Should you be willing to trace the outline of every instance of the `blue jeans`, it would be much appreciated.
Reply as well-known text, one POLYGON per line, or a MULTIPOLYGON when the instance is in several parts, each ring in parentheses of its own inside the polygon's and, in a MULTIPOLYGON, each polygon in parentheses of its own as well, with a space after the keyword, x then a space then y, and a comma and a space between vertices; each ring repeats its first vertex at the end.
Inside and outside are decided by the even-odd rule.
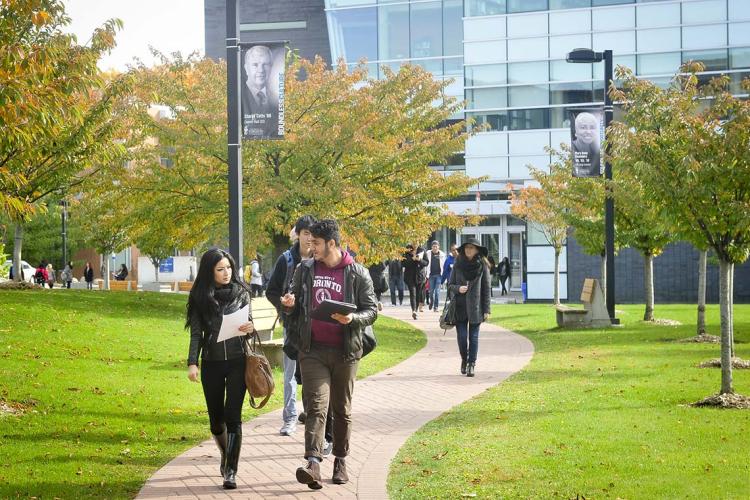
POLYGON ((480 324, 469 324, 468 320, 464 321, 458 321, 456 325, 458 346, 462 360, 466 360, 467 363, 475 363, 477 358, 478 350, 478 343, 480 324))
MULTIPOLYGON (((282 354, 283 362, 283 385, 284 383, 283 392, 284 399, 283 414, 283 421, 287 422, 296 420, 297 416, 296 400, 297 384, 295 377, 296 365, 296 361, 289 358, 286 354, 282 354)), ((286 328, 284 328, 284 336, 286 336, 286 328)))
POLYGON ((441 275, 434 275, 429 277, 429 291, 431 299, 431 308, 437 310, 439 305, 439 300, 441 280, 442 279, 441 275))

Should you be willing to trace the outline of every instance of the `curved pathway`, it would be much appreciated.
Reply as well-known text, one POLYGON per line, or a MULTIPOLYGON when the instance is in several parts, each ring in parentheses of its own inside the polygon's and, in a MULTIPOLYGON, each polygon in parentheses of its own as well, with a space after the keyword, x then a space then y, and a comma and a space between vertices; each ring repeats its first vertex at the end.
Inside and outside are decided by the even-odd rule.
POLYGON ((431 311, 423 312, 417 321, 412 320, 408 306, 398 307, 385 307, 381 314, 409 322, 426 332, 428 341, 426 347, 396 366, 356 383, 353 402, 353 425, 350 454, 346 461, 351 482, 345 485, 334 485, 330 482, 333 459, 325 459, 321 466, 324 488, 314 492, 295 480, 295 469, 303 464, 304 438, 303 425, 290 437, 280 436, 281 408, 243 424, 244 440, 238 474, 238 490, 224 491, 218 471, 218 451, 211 439, 177 457, 153 475, 142 488, 137 498, 314 498, 353 498, 382 500, 387 498, 386 483, 390 462, 407 438, 425 424, 449 409, 499 383, 526 365, 534 353, 530 340, 488 323, 482 325, 476 375, 473 379, 461 376, 454 329, 444 335, 438 324, 438 314, 431 311))

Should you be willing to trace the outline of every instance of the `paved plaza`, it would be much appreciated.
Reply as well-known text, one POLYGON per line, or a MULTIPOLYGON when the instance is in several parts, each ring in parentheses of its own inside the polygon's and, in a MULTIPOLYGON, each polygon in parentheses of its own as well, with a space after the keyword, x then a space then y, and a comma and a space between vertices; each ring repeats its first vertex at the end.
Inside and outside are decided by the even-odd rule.
POLYGON ((218 471, 218 450, 210 439, 180 455, 154 474, 144 486, 137 498, 146 499, 165 498, 176 499, 215 498, 350 498, 381 500, 387 498, 386 482, 391 460, 411 434, 449 409, 498 384, 525 366, 533 356, 533 347, 530 341, 514 333, 488 323, 482 325, 476 377, 470 378, 460 375, 454 329, 444 335, 438 324, 438 314, 430 311, 422 313, 417 321, 411 320, 409 307, 386 307, 381 314, 408 322, 425 331, 428 341, 425 347, 406 361, 356 383, 353 402, 353 425, 350 456, 346 458, 350 481, 347 485, 334 485, 331 481, 333 457, 326 458, 321 465, 324 488, 314 492, 295 480, 295 469, 304 464, 304 431, 301 425, 292 437, 281 436, 278 432, 281 424, 281 408, 245 423, 243 427, 243 445, 237 481, 238 490, 228 491, 221 488, 222 480, 218 471))

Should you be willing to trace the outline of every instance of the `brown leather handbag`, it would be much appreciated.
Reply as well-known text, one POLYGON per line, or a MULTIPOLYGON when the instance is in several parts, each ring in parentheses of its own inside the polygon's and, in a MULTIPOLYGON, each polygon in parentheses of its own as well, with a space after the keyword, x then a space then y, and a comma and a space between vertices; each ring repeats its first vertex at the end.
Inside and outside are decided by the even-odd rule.
POLYGON ((246 386, 250 399, 250 404, 253 408, 258 409, 262 408, 266 404, 273 393, 275 385, 270 365, 262 350, 262 345, 257 335, 256 333, 246 340, 245 345, 246 362, 245 371, 245 380, 246 386), (256 399, 261 400, 259 399, 263 398, 261 402, 256 404, 256 399))

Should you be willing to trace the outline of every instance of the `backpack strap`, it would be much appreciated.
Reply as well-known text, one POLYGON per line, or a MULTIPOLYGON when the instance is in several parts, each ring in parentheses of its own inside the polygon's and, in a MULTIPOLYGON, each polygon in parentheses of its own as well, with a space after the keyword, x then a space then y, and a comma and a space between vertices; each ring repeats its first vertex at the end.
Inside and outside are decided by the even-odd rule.
POLYGON ((283 253, 287 266, 284 290, 285 293, 289 291, 293 280, 294 272, 294 264, 293 257, 289 249, 283 253))

